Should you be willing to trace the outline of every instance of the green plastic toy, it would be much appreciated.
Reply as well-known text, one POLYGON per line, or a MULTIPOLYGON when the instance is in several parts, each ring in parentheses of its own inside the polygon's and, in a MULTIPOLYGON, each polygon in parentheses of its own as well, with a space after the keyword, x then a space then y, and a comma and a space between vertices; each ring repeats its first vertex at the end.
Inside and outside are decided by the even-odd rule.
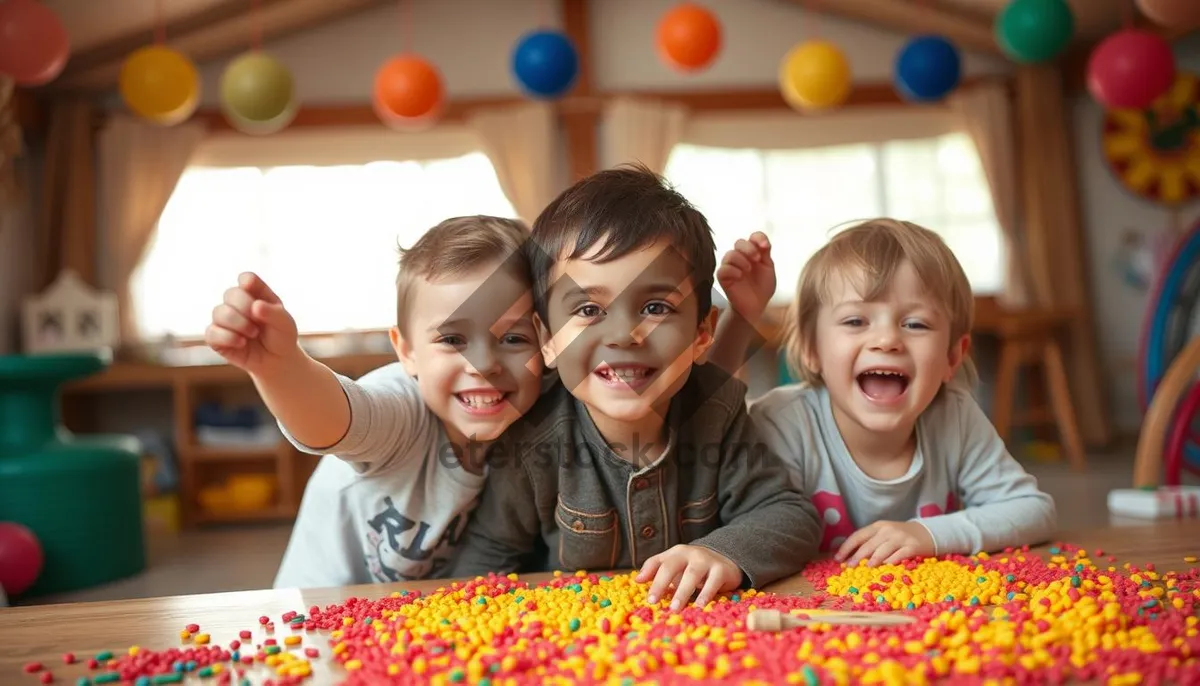
POLYGON ((59 392, 65 382, 99 373, 110 363, 111 357, 98 353, 0 356, 0 521, 14 521, 31 529, 43 549, 44 564, 36 583, 21 596, 30 597, 86 588, 133 575, 146 568, 139 473, 140 442, 132 436, 75 436, 60 423, 59 392))

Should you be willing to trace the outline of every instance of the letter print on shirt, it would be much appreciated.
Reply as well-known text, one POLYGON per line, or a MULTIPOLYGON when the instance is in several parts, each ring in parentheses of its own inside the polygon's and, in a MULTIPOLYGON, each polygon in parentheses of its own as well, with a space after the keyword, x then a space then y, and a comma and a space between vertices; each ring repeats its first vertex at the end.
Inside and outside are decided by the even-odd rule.
POLYGON ((952 492, 947 494, 944 509, 936 504, 929 503, 921 506, 918 511, 918 515, 923 518, 927 518, 950 513, 959 510, 956 496, 952 492))
POLYGON ((383 509, 368 521, 365 552, 368 569, 373 578, 381 582, 409 581, 427 578, 449 563, 446 555, 434 556, 444 544, 457 545, 463 518, 458 514, 446 525, 446 529, 438 540, 430 547, 424 547, 432 525, 424 521, 415 521, 399 512, 389 495, 383 498, 383 509))

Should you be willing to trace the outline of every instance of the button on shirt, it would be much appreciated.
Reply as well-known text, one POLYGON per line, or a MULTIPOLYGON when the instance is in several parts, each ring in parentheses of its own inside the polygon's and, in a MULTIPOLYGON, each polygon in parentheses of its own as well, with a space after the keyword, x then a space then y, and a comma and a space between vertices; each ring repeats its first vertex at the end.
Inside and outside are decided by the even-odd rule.
POLYGON ((545 393, 533 409, 492 446, 488 459, 488 476, 479 506, 465 530, 459 553, 448 574, 451 578, 514 572, 600 570, 640 567, 649 558, 681 543, 708 547, 740 566, 748 585, 762 585, 797 572, 815 555, 821 530, 816 511, 809 499, 791 485, 782 460, 757 438, 745 410, 745 385, 713 365, 697 365, 671 404, 667 419, 666 445, 657 459, 645 466, 621 458, 609 448, 584 406, 560 385, 545 393))

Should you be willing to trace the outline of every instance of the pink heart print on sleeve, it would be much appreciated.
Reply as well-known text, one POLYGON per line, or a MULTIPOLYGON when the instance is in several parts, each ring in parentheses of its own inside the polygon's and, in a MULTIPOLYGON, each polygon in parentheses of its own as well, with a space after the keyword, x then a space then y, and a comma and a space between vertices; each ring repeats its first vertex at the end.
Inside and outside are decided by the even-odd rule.
POLYGON ((820 552, 831 552, 837 550, 841 545, 853 532, 854 528, 843 500, 839 495, 824 491, 818 491, 812 495, 812 501, 820 516, 823 526, 823 535, 820 547, 820 552))
POLYGON ((953 512, 959 509, 955 495, 952 493, 948 493, 946 499, 945 509, 935 504, 927 504, 920 507, 917 514, 921 517, 932 517, 953 512))

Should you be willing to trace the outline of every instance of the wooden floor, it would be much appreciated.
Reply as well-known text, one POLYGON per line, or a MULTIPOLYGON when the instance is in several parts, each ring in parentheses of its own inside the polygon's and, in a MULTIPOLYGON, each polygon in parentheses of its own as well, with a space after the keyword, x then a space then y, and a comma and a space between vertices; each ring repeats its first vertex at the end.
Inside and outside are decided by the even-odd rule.
MULTIPOLYGON (((259 589, 271 586, 290 533, 290 524, 201 530, 176 536, 153 536, 148 541, 148 569, 140 575, 100 587, 14 603, 20 605, 109 600, 144 597, 259 589)), ((1064 530, 1110 525, 1143 524, 1140 520, 1122 520, 1110 517, 1106 504, 1107 493, 1114 488, 1129 487, 1132 477, 1132 445, 1110 453, 1089 455, 1089 470, 1082 474, 1071 472, 1065 463, 1026 463, 1026 468, 1037 477, 1042 488, 1056 499, 1060 528, 1064 530)))

